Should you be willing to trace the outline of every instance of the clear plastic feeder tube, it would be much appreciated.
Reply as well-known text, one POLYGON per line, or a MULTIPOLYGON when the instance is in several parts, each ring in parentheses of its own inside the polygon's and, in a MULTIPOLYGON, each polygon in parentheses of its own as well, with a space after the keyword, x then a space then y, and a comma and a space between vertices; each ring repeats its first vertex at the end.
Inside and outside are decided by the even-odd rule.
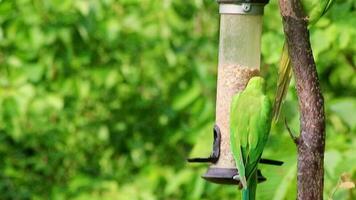
POLYGON ((252 15, 222 14, 220 20, 220 33, 219 56, 219 68, 232 65, 236 67, 242 68, 255 69, 259 69, 260 65, 261 34, 262 28, 262 15, 252 15))
POLYGON ((251 3, 247 4, 234 2, 230 4, 225 4, 223 0, 220 3, 220 27, 219 50, 218 75, 216 109, 216 125, 220 128, 221 134, 220 156, 218 162, 210 167, 217 168, 227 168, 231 169, 236 168, 234 160, 230 149, 229 126, 230 106, 233 95, 237 92, 242 91, 251 77, 259 74, 260 64, 261 38, 263 8, 265 4, 255 4, 251 3))

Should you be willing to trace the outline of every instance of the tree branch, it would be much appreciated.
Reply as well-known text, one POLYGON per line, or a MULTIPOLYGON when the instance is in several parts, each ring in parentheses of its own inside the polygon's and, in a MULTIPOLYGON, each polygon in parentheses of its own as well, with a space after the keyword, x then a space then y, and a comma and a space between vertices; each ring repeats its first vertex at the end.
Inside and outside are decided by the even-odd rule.
POLYGON ((323 200, 324 169, 323 166, 325 143, 325 126, 324 103, 319 84, 315 63, 310 45, 309 34, 307 27, 307 18, 304 13, 301 4, 299 0, 279 0, 281 13, 283 20, 283 24, 294 73, 299 104, 300 112, 300 128, 301 132, 298 142, 298 174, 297 178, 298 186, 298 200, 323 200))

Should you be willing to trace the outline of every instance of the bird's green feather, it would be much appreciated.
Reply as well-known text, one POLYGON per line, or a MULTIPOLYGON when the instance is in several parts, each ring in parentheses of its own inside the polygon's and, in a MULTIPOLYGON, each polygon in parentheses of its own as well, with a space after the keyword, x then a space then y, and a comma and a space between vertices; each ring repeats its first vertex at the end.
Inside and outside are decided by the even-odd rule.
POLYGON ((237 169, 238 169, 241 182, 245 191, 249 191, 248 193, 254 196, 255 192, 251 193, 251 188, 255 187, 256 181, 252 178, 256 175, 258 163, 260 159, 270 131, 272 106, 268 98, 265 94, 265 83, 263 78, 259 77, 252 77, 245 90, 235 95, 232 101, 230 115, 230 136, 231 148, 236 164, 237 169))

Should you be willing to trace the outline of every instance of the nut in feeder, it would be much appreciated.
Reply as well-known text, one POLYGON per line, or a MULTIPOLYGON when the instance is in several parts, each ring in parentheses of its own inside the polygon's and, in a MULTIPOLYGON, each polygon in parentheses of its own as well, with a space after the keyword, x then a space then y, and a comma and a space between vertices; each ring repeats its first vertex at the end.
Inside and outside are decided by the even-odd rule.
MULTIPOLYGON (((217 88, 216 109, 216 124, 214 128, 214 141, 212 154, 207 158, 196 158, 188 159, 189 162, 208 162, 212 163, 207 171, 202 177, 207 180, 215 183, 226 184, 239 184, 238 173, 232 153, 230 149, 230 142, 229 121, 231 101, 234 94, 243 90, 251 77, 258 75, 260 70, 261 32, 262 34, 262 19, 264 7, 268 2, 268 0, 218 0, 220 15, 220 28, 218 74, 217 88)), ((282 162, 261 158, 260 163, 275 165, 281 165, 282 162)), ((266 180, 258 169, 258 178, 259 182, 266 180)))

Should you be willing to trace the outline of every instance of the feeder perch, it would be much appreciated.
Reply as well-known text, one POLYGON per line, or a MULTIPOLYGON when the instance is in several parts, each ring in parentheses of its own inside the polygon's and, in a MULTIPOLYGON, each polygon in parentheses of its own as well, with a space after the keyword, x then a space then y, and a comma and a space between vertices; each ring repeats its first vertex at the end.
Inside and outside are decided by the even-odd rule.
MULTIPOLYGON (((239 184, 238 171, 237 171, 230 147, 229 121, 231 100, 234 94, 243 90, 251 77, 259 75, 260 69, 261 40, 262 26, 262 19, 264 7, 268 2, 268 0, 218 0, 219 5, 220 19, 219 53, 218 66, 217 96, 216 101, 216 124, 214 127, 214 137, 213 150, 211 154, 208 158, 196 158, 188 159, 188 162, 207 162, 211 163, 210 167, 202 177, 208 181, 221 184, 239 184)), ((284 162, 266 159, 261 159, 260 164, 281 165, 284 162)), ((266 179, 258 169, 258 181, 263 183, 266 179)))

